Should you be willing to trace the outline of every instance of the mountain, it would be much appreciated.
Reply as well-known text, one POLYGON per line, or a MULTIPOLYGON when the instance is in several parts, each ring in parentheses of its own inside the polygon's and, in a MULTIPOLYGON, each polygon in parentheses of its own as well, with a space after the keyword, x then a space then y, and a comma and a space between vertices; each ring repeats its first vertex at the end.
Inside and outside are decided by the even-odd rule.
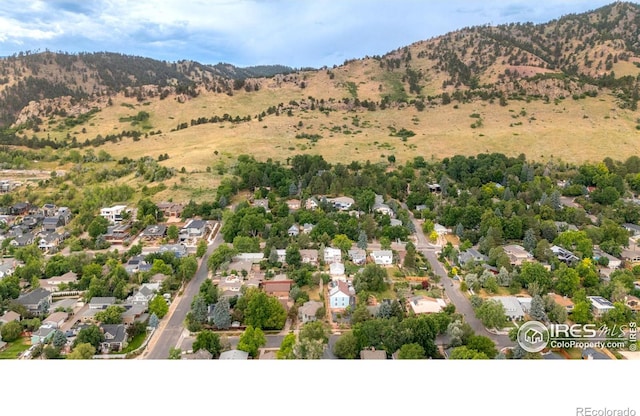
POLYGON ((542 154, 569 156, 583 153, 585 158, 596 158, 604 152, 632 153, 640 150, 630 137, 640 126, 636 112, 640 97, 638 81, 640 73, 640 5, 628 2, 617 2, 583 14, 571 14, 543 24, 517 23, 495 26, 468 27, 431 39, 419 41, 385 54, 346 61, 343 65, 315 70, 296 70, 282 66, 238 68, 228 64, 206 65, 192 61, 167 62, 112 53, 25 53, 0 60, 0 124, 13 126, 0 136, 0 143, 36 147, 100 146, 134 135, 145 136, 154 133, 154 141, 164 138, 175 146, 176 140, 216 146, 222 143, 237 152, 248 139, 283 157, 292 152, 336 152, 335 157, 353 156, 338 152, 340 145, 353 147, 361 157, 370 157, 385 149, 400 155, 422 154, 443 155, 453 151, 501 150, 514 153, 525 142, 542 154), (137 116, 136 112, 145 112, 147 123, 133 123, 123 131, 120 124, 137 116), (202 126, 215 123, 230 127, 220 139, 221 131, 202 126), (584 145, 604 138, 612 148, 584 145), (340 137, 344 141, 328 149, 321 143, 340 137), (402 139, 402 146, 384 145, 390 137, 402 139), (114 130, 121 132, 114 140, 114 130))

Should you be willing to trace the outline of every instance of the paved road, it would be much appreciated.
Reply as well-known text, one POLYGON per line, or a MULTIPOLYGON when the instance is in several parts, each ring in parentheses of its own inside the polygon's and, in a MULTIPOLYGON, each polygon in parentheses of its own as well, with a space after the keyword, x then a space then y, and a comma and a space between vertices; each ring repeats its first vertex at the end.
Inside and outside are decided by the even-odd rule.
POLYGON ((514 345, 507 335, 499 335, 488 332, 479 319, 476 318, 474 311, 469 300, 464 294, 459 291, 459 287, 448 275, 445 269, 438 259, 435 250, 428 248, 430 245, 427 240, 418 221, 412 216, 412 220, 416 227, 417 247, 425 256, 431 265, 433 270, 440 278, 447 296, 451 302, 456 308, 456 312, 462 314, 467 322, 477 334, 486 336, 493 340, 496 344, 498 349, 514 345))
POLYGON ((208 273, 207 266, 207 260, 210 254, 223 242, 222 235, 218 232, 209 246, 207 251, 193 279, 187 285, 181 297, 173 301, 178 303, 165 325, 161 324, 158 329, 158 333, 154 335, 155 339, 150 342, 148 351, 143 354, 142 359, 168 359, 170 349, 176 346, 184 328, 184 322, 187 314, 190 310, 192 301, 194 297, 198 292, 201 285, 207 277, 208 273))

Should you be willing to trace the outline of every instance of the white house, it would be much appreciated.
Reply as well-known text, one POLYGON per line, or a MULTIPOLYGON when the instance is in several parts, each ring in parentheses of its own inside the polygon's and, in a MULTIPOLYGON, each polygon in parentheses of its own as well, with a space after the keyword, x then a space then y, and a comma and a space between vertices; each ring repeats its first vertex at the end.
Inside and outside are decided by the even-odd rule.
POLYGON ((329 202, 333 203, 334 207, 340 210, 344 211, 349 209, 355 203, 353 199, 352 198, 343 196, 344 197, 339 197, 330 199, 329 202))
POLYGON ((336 262, 341 262, 342 258, 342 254, 341 250, 336 248, 330 247, 326 247, 324 251, 324 259, 325 263, 329 263, 328 264, 336 262))
POLYGON ((615 308, 612 302, 600 296, 588 296, 588 298, 591 303, 591 307, 594 317, 598 318, 603 316, 607 312, 615 308))
POLYGON ((518 245, 507 245, 503 247, 504 251, 508 256, 512 265, 522 265, 523 262, 533 260, 533 256, 528 252, 522 246, 518 245))
POLYGON ((439 236, 443 236, 448 234, 450 231, 451 230, 447 228, 440 224, 436 223, 434 226, 434 230, 439 236))
POLYGON ((610 269, 616 269, 620 268, 622 264, 622 260, 611 255, 599 249, 595 249, 593 253, 593 259, 597 261, 602 257, 608 258, 608 262, 607 267, 610 269))
POLYGON ((329 291, 329 301, 331 309, 343 309, 355 303, 355 291, 351 285, 344 281, 338 280, 335 285, 329 291))
POLYGON ((363 265, 366 261, 366 251, 359 248, 355 248, 357 249, 351 249, 348 251, 348 255, 352 262, 357 265, 363 265))
POLYGON ((105 218, 112 224, 122 221, 122 213, 126 211, 127 207, 126 205, 117 205, 110 207, 102 208, 100 214, 103 218, 105 218))
POLYGON ((281 263, 284 263, 286 260, 286 250, 284 249, 276 249, 277 257, 277 261, 281 263))
POLYGON ((371 252, 371 256, 377 266, 378 265, 391 265, 393 261, 393 254, 391 250, 379 250, 371 252))

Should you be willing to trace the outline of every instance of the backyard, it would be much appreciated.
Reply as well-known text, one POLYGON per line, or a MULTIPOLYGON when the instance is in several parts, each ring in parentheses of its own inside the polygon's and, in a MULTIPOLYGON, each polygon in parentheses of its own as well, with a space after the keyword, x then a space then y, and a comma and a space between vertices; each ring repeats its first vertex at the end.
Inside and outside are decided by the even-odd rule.
POLYGON ((23 337, 15 341, 7 344, 9 345, 0 353, 0 359, 16 359, 20 354, 28 349, 31 345, 29 338, 23 337))

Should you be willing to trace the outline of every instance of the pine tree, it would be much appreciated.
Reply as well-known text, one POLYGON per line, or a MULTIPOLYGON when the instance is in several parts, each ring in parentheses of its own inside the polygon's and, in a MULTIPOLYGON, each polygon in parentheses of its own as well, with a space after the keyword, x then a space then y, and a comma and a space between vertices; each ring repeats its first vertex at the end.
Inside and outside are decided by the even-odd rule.
POLYGON ((357 247, 365 251, 368 245, 368 240, 366 232, 362 229, 359 234, 357 243, 357 247))
POLYGON ((153 328, 157 328, 159 321, 158 316, 154 313, 149 317, 148 326, 153 328))
POLYGON ((528 252, 532 252, 536 249, 537 243, 534 229, 529 228, 525 233, 523 241, 523 246, 528 252))
POLYGON ((538 295, 533 297, 531 304, 531 308, 529 314, 532 318, 538 321, 546 322, 548 318, 545 312, 543 299, 538 295))
POLYGON ((230 305, 227 298, 222 298, 216 304, 213 310, 213 324, 219 329, 228 329, 231 325, 230 305))

